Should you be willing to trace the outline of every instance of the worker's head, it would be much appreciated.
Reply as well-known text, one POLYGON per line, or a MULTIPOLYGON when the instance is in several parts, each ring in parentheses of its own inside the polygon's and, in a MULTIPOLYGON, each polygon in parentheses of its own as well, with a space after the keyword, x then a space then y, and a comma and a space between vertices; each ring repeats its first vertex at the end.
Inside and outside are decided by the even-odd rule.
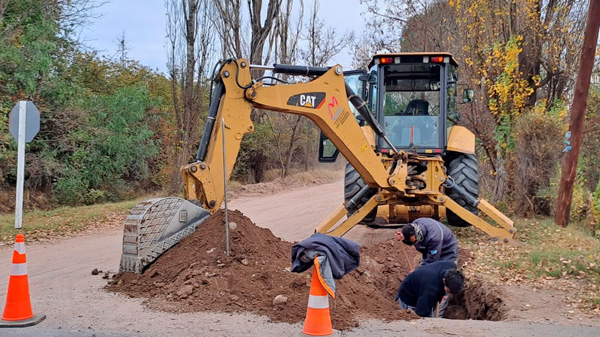
POLYGON ((458 294, 462 290, 464 282, 464 275, 459 271, 455 269, 452 269, 445 272, 443 280, 447 292, 451 294, 458 294))
POLYGON ((408 245, 412 245, 417 241, 416 234, 416 230, 413 224, 411 224, 403 226, 402 230, 403 238, 402 242, 408 245))

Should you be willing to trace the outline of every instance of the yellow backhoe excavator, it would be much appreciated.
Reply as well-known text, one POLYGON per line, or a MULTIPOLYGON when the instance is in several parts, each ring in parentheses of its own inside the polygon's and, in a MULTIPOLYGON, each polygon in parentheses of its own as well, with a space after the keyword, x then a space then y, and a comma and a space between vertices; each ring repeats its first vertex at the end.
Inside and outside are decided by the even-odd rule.
MULTIPOLYGON (((244 135, 255 130, 250 117, 252 109, 262 109, 305 116, 314 122, 322 131, 318 158, 323 162, 334 161, 340 152, 347 160, 344 195, 346 201, 316 228, 317 232, 339 236, 343 235, 359 222, 370 223, 377 217, 392 223, 406 223, 418 217, 447 218, 450 225, 460 226, 471 225, 506 243, 512 240, 516 231, 512 221, 486 201, 479 199, 477 160, 475 154, 475 135, 464 127, 450 124, 457 121, 458 66, 450 53, 437 52, 433 53, 399 53, 374 55, 368 71, 343 71, 342 66, 320 67, 275 64, 271 67, 250 65, 245 59, 222 61, 214 80, 214 87, 204 131, 195 161, 181 168, 185 199, 174 197, 147 200, 135 206, 126 218, 120 271, 140 273, 162 253, 198 228, 205 219, 219 209, 224 198, 224 168, 229 180, 244 135), (271 79, 278 74, 307 77, 310 81, 292 84, 271 79), (255 80, 251 77, 251 69, 270 70, 274 75, 255 80)), ((472 102, 473 90, 464 87, 460 103, 472 102)))

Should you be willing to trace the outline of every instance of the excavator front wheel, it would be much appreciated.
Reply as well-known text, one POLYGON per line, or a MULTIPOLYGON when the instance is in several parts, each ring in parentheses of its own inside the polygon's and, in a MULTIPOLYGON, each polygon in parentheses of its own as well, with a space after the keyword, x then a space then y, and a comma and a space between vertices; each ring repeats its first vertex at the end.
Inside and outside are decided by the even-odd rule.
MULTIPOLYGON (((347 163, 345 171, 344 188, 344 198, 346 202, 351 199, 365 186, 365 182, 358 172, 354 168, 350 163, 347 163)), ((376 219, 377 213, 377 207, 376 207, 362 219, 361 222, 366 223, 372 223, 376 219)), ((371 189, 365 196, 361 198, 359 206, 363 205, 378 191, 375 189, 371 189)), ((348 214, 349 217, 351 214, 348 214)))
MULTIPOLYGON (((468 154, 455 152, 450 154, 447 165, 448 171, 448 175, 451 177, 449 186, 453 186, 455 184, 461 187, 475 199, 477 199, 479 194, 478 175, 478 166, 476 154, 468 154)), ((470 204, 459 194, 450 187, 446 192, 449 197, 461 206, 473 214, 477 215, 478 211, 477 207, 470 204)), ((460 227, 467 227, 471 225, 450 210, 446 210, 446 214, 449 225, 460 227)))

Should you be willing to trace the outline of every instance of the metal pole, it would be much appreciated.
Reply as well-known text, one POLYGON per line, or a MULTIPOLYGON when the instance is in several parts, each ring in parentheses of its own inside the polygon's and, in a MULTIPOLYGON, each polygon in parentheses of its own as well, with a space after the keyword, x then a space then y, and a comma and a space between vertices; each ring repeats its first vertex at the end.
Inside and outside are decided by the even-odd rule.
POLYGON ((228 216, 227 193, 227 170, 226 159, 225 126, 225 121, 223 117, 222 122, 222 137, 223 159, 223 168, 224 190, 224 199, 225 221, 226 245, 226 253, 228 257, 230 255, 229 238, 229 227, 228 216))
POLYGON ((24 169, 25 163, 25 149, 26 141, 25 143, 26 123, 26 101, 19 101, 19 117, 18 140, 18 156, 17 175, 16 192, 15 215, 15 228, 18 229, 22 228, 23 202, 24 169))

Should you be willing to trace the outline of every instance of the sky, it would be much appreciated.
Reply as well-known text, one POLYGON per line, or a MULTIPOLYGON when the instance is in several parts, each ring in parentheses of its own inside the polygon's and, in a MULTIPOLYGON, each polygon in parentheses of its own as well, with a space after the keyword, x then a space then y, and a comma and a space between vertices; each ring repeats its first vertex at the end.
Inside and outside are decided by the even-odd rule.
MULTIPOLYGON (((139 61, 143 65, 162 72, 166 72, 166 64, 165 12, 164 0, 109 0, 94 12, 99 16, 80 31, 80 38, 88 48, 99 51, 103 55, 112 56, 116 54, 119 39, 124 34, 128 50, 127 54, 129 58, 139 61)), ((358 28, 364 26, 364 20, 360 13, 365 10, 365 6, 360 4, 360 0, 320 0, 320 10, 319 17, 324 20, 327 24, 336 28, 340 35, 348 31, 358 32, 358 28)), ((351 52, 345 49, 341 54, 332 60, 331 64, 341 63, 346 69, 350 67, 352 60, 351 52)), ((312 1, 308 0, 306 6, 312 6, 312 1)))

